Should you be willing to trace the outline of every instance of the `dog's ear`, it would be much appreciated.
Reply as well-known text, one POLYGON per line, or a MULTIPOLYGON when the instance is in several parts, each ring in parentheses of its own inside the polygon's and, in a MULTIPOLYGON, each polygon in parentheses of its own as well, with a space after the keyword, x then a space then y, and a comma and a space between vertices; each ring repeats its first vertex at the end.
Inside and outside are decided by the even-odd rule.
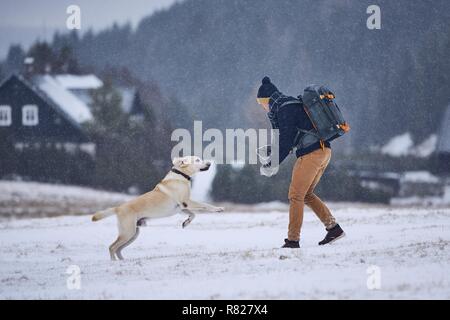
POLYGON ((178 157, 175 157, 172 162, 174 167, 175 165, 176 167, 181 165, 182 163, 183 165, 183 159, 178 157))
POLYGON ((185 158, 181 158, 177 157, 173 159, 173 162, 172 162, 175 167, 180 167, 182 168, 187 166, 188 164, 188 160, 185 158))

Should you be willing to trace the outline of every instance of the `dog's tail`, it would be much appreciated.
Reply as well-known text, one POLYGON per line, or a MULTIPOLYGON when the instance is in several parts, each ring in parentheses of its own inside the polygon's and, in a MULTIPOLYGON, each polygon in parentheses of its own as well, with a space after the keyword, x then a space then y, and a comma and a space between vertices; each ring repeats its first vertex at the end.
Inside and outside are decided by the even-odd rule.
POLYGON ((108 208, 108 209, 101 211, 96 212, 92 217, 92 221, 94 221, 94 222, 110 216, 116 214, 116 212, 115 208, 108 208))

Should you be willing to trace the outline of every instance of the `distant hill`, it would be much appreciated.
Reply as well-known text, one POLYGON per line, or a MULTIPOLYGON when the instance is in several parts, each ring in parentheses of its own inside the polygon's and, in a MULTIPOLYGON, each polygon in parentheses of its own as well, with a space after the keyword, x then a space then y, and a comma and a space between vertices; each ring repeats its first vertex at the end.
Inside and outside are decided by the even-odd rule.
MULTIPOLYGON (((267 123, 255 102, 255 94, 261 78, 267 73, 282 92, 293 95, 300 94, 305 86, 311 83, 324 83, 334 89, 340 104, 353 129, 346 141, 348 147, 366 147, 374 143, 381 143, 393 135, 409 131, 418 142, 436 130, 444 108, 450 100, 450 43, 449 38, 450 0, 383 0, 377 1, 382 13, 382 29, 373 31, 366 28, 367 7, 373 4, 373 0, 187 0, 142 20, 137 29, 115 26, 98 34, 86 33, 79 39, 72 39, 78 57, 82 64, 100 69, 109 66, 125 66, 142 79, 156 81, 164 91, 186 105, 189 116, 204 121, 204 127, 248 127, 267 123)), ((177 110, 171 110, 172 117, 177 117, 177 110)))

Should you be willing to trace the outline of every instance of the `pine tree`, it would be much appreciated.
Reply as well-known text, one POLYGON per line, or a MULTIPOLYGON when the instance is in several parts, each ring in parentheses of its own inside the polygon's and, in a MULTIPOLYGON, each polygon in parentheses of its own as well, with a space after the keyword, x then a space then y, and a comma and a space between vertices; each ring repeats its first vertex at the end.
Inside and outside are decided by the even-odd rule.
POLYGON ((33 63, 33 67, 32 74, 41 74, 48 73, 52 72, 52 68, 54 65, 55 59, 55 55, 51 46, 46 42, 42 42, 38 41, 28 50, 28 56, 34 59, 33 63))
POLYGON ((55 61, 53 63, 52 71, 55 73, 61 73, 78 74, 80 73, 80 69, 77 61, 74 57, 73 51, 72 47, 68 45, 64 45, 61 49, 59 49, 56 55, 55 61))
POLYGON ((119 133, 121 129, 125 126, 126 117, 121 107, 122 99, 120 93, 114 88, 111 79, 106 79, 103 86, 96 90, 92 90, 92 102, 90 106, 95 122, 95 128, 91 128, 95 133, 104 134, 107 132, 114 132, 119 133))
POLYGON ((96 174, 95 183, 104 188, 125 192, 131 187, 136 187, 140 193, 147 191, 155 185, 158 179, 162 179, 162 172, 154 165, 153 160, 158 158, 158 146, 161 142, 161 137, 154 131, 154 120, 149 111, 142 121, 134 121, 122 111, 120 94, 113 86, 111 80, 106 80, 103 87, 92 92, 93 101, 91 107, 94 121, 85 125, 96 145, 96 174))
POLYGON ((4 70, 6 74, 5 76, 10 73, 16 73, 21 72, 24 61, 26 55, 24 51, 20 45, 11 45, 9 49, 5 63, 4 70))

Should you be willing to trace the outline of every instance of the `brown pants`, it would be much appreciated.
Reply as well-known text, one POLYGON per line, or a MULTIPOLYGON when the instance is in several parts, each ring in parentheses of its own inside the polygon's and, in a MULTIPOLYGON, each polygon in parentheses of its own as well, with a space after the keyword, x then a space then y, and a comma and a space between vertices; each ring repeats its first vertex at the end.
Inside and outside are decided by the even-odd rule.
POLYGON ((314 190, 330 161, 331 157, 331 148, 324 148, 324 150, 320 149, 298 158, 294 166, 292 174, 292 178, 289 190, 289 199, 290 203, 288 239, 292 241, 298 241, 300 237, 300 232, 303 220, 303 213, 305 204, 312 209, 327 229, 335 225, 335 219, 325 204, 314 194, 314 190))

